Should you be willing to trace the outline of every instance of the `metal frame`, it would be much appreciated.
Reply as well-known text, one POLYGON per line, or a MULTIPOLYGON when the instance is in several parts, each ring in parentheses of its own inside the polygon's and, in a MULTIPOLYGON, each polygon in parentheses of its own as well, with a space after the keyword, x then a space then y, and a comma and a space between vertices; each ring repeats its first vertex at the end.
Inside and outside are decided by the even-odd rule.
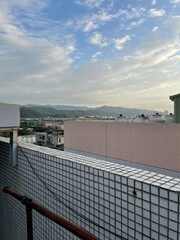
POLYGON ((69 231, 78 237, 85 240, 101 240, 90 233, 83 229, 70 222, 54 213, 50 211, 46 208, 29 198, 20 194, 11 188, 9 187, 5 187, 3 190, 4 193, 7 193, 15 198, 20 201, 21 201, 22 204, 26 206, 27 226, 27 240, 33 240, 33 230, 32 213, 32 209, 33 209, 41 214, 69 231))

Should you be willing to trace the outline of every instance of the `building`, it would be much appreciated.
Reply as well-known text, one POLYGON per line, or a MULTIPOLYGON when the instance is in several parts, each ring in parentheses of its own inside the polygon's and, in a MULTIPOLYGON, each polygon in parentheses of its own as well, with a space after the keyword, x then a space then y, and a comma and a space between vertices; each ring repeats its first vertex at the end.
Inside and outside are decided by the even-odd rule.
POLYGON ((57 132, 53 131, 51 135, 51 140, 50 140, 52 145, 55 147, 62 145, 64 145, 64 130, 60 130, 62 131, 55 131, 57 132))
MULTIPOLYGON (((16 149, 17 153, 16 164, 9 163, 9 151, 11 144, 8 139, 0 138, 0 189, 8 186, 25 195, 59 215, 89 232, 101 240, 117 240, 121 239, 136 240, 178 240, 180 237, 180 209, 179 205, 180 193, 180 178, 167 175, 166 169, 170 167, 166 161, 164 163, 164 174, 157 172, 158 167, 153 166, 153 169, 146 170, 141 168, 142 164, 138 163, 139 168, 131 166, 133 156, 136 161, 139 160, 149 161, 150 158, 143 157, 143 150, 139 149, 141 144, 147 152, 147 147, 144 142, 153 144, 148 148, 152 150, 151 156, 164 157, 160 153, 164 148, 162 150, 163 142, 165 145, 168 137, 173 142, 167 150, 174 152, 169 152, 168 159, 171 159, 171 165, 175 164, 176 151, 177 135, 174 135, 175 130, 179 130, 179 124, 167 124, 168 128, 166 133, 167 139, 161 140, 165 125, 153 124, 127 123, 119 122, 121 136, 114 123, 111 126, 106 123, 91 125, 91 128, 81 122, 76 122, 76 126, 68 122, 65 125, 65 146, 76 146, 84 139, 85 133, 89 132, 87 138, 83 141, 83 147, 88 147, 96 150, 96 156, 100 153, 107 152, 106 156, 114 151, 114 154, 120 154, 116 151, 118 146, 122 147, 124 156, 129 152, 124 149, 128 146, 126 141, 133 142, 135 139, 136 153, 130 145, 128 150, 132 150, 129 160, 123 165, 118 163, 102 160, 100 154, 98 158, 87 156, 67 152, 26 143, 20 143, 16 149), (76 134, 75 142, 70 142, 66 136, 74 131, 76 134), (154 131, 156 132, 157 140, 155 140, 155 133, 150 134, 148 129, 142 127, 146 125, 149 129, 155 127, 154 131), (155 142, 159 146, 159 150, 156 155, 157 147, 154 150, 155 142), (94 129, 100 133, 95 140, 95 133, 94 129), (80 125, 84 127, 84 132, 80 129, 80 125), (114 144, 111 144, 114 136, 115 138, 114 144), (106 135, 103 135, 103 129, 106 135), (142 130, 137 126, 141 126, 142 130)), ((0 240, 23 240, 27 238, 26 225, 26 207, 12 197, 0 191, 0 240)), ((70 232, 44 217, 37 212, 33 210, 33 233, 34 239, 50 240, 55 239, 79 239, 70 232)), ((176 165, 168 173, 176 172, 176 165)), ((154 159, 154 165, 156 164, 156 159, 154 159)), ((3 116, 8 118, 8 114, 3 116)))
POLYGON ((180 123, 180 93, 175 95, 170 96, 170 98, 174 103, 174 111, 175 119, 175 123, 180 123))
POLYGON ((80 121, 65 121, 65 151, 67 151, 83 155, 95 157, 100 159, 133 167, 142 168, 149 171, 154 171, 172 176, 179 177, 180 167, 180 125, 173 123, 169 124, 163 123, 140 123, 112 122, 98 122, 88 121, 84 122, 80 121))
POLYGON ((36 141, 35 139, 36 144, 40 145, 41 146, 55 147, 59 148, 57 147, 63 148, 64 146, 64 130, 58 130, 60 131, 56 131, 42 132, 36 133, 36 141))
POLYGON ((47 146, 48 140, 48 136, 47 132, 36 132, 35 136, 36 138, 36 143, 39 145, 43 146, 47 146))
POLYGON ((32 143, 33 145, 36 141, 36 135, 34 134, 30 134, 32 135, 26 135, 18 136, 18 142, 32 143))
POLYGON ((43 122, 42 127, 45 128, 53 128, 55 130, 64 130, 64 127, 62 123, 62 119, 60 122, 52 122, 54 121, 47 122, 43 122))

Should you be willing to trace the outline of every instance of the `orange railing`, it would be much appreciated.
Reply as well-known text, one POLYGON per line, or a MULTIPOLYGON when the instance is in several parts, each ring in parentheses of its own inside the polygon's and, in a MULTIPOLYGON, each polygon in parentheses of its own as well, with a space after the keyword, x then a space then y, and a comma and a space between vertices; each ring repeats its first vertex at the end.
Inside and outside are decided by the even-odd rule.
POLYGON ((15 198, 20 201, 21 201, 22 204, 26 206, 27 222, 27 240, 33 240, 33 230, 32 213, 32 209, 33 209, 38 212, 42 215, 46 217, 59 225, 72 233, 78 237, 85 240, 101 240, 90 233, 74 224, 65 219, 50 211, 46 208, 29 198, 20 194, 11 188, 9 187, 5 187, 3 190, 4 193, 7 193, 15 198))

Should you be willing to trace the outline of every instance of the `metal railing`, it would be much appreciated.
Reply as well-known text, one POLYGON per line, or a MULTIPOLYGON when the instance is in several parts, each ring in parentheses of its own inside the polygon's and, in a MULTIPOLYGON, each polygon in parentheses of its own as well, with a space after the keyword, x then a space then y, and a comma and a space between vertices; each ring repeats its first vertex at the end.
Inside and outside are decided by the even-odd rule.
POLYGON ((33 228, 32 213, 32 209, 33 209, 38 212, 42 215, 46 217, 72 233, 78 237, 79 237, 84 240, 101 240, 90 233, 74 224, 65 219, 50 211, 46 208, 29 198, 20 194, 11 188, 9 187, 5 187, 3 190, 4 193, 7 193, 12 196, 18 200, 24 205, 26 206, 27 226, 27 240, 33 240, 33 228))

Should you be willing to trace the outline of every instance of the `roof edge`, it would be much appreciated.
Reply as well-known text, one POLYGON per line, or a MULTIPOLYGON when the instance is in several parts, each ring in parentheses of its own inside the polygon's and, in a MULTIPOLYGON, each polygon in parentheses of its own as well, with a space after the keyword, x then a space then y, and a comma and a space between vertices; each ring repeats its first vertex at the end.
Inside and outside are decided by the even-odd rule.
POLYGON ((175 101, 173 100, 177 97, 180 97, 180 93, 173 95, 168 98, 173 101, 175 101))

